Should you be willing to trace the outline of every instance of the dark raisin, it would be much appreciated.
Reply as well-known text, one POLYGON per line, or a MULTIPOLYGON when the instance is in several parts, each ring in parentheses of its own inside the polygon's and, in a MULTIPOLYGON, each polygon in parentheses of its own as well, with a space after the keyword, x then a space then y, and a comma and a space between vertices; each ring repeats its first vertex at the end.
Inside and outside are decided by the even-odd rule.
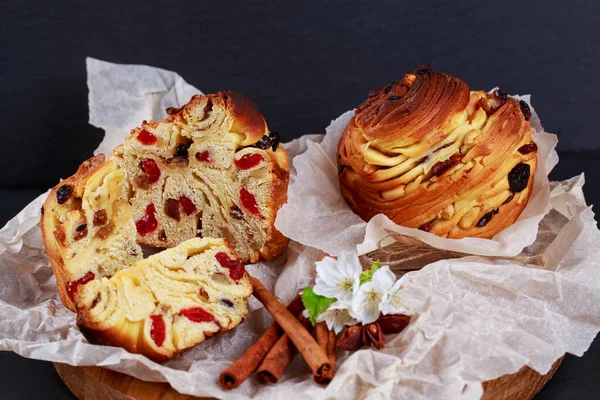
POLYGON ((496 209, 497 210, 493 210, 483 215, 476 225, 478 227, 482 227, 488 224, 494 215, 498 213, 498 210, 496 209))
POLYGON ((180 219, 179 200, 170 198, 168 198, 165 202, 164 207, 164 211, 167 216, 178 221, 180 221, 180 219))
POLYGON ((508 94, 500 89, 497 89, 494 93, 497 98, 501 101, 501 105, 506 103, 508 96, 508 94))
POLYGON ((87 236, 88 232, 87 228, 87 224, 83 223, 84 224, 81 224, 76 227, 76 231, 74 236, 74 240, 79 240, 87 236))
POLYGON ((399 100, 403 97, 399 96, 391 96, 387 98, 387 101, 392 101, 399 100))
POLYGON ((230 208, 229 212, 231 217, 238 220, 242 220, 244 219, 244 215, 240 208, 235 205, 232 205, 230 208))
POLYGON ((231 300, 225 299, 221 299, 221 302, 227 306, 228 307, 233 308, 233 302, 229 301, 231 300))
POLYGON ((94 213, 93 224, 95 226, 100 226, 106 224, 107 220, 107 214, 105 209, 97 211, 94 213))
POLYGON ((179 113, 182 109, 183 107, 178 108, 174 107, 169 107, 165 110, 168 116, 169 114, 170 116, 179 113))
POLYGON ((271 146, 271 141, 269 137, 270 136, 264 135, 259 141, 255 143, 253 147, 254 147, 265 150, 271 146))
POLYGON ((44 215, 44 208, 42 205, 40 212, 41 210, 41 215, 44 215))
POLYGON ((176 150, 174 156, 174 158, 187 159, 189 155, 188 152, 189 147, 191 146, 191 142, 187 143, 181 143, 177 145, 176 150))
POLYGON ((201 238, 203 237, 202 230, 202 216, 200 215, 198 215, 197 229, 197 233, 196 236, 201 238))
POLYGON ((385 94, 388 94, 392 89, 392 85, 388 85, 390 86, 387 86, 385 90, 385 94))
POLYGON ((164 229, 163 229, 159 232, 158 237, 158 239, 161 241, 165 242, 167 241, 167 237, 166 233, 164 229))
POLYGON ((447 160, 436 163, 432 168, 431 171, 434 176, 440 176, 450 169, 452 167, 460 163, 463 156, 459 155, 454 155, 447 160))
POLYGON ((424 75, 430 73, 431 69, 428 65, 427 67, 419 69, 417 72, 417 75, 424 75))
POLYGON ((515 197, 515 193, 513 192, 511 192, 511 193, 507 198, 502 204, 503 205, 508 203, 515 197))
POLYGON ((508 174, 508 178, 510 190, 517 193, 522 191, 527 188, 530 176, 530 166, 524 163, 520 163, 513 168, 508 174))
POLYGON ((436 220, 434 219, 423 225, 418 228, 418 229, 423 231, 428 232, 432 229, 434 225, 436 220))
POLYGON ((520 153, 524 155, 528 154, 532 152, 537 151, 538 147, 537 146, 534 142, 530 142, 529 144, 526 144, 522 146, 518 149, 519 153, 520 153))
POLYGON ((341 174, 345 168, 345 166, 341 164, 338 164, 338 174, 341 174))
POLYGON ((56 195, 58 204, 62 204, 69 200, 71 196, 73 191, 73 187, 70 185, 63 185, 57 190, 56 195))
POLYGON ((270 132, 269 135, 271 143, 271 147, 273 151, 276 151, 280 143, 280 136, 278 132, 270 132))
POLYGON ((525 101, 521 100, 519 101, 520 107, 526 121, 529 121, 531 117, 531 111, 529 106, 525 101))
POLYGON ((76 231, 79 232, 81 232, 87 229, 87 224, 83 223, 81 224, 76 227, 76 231))

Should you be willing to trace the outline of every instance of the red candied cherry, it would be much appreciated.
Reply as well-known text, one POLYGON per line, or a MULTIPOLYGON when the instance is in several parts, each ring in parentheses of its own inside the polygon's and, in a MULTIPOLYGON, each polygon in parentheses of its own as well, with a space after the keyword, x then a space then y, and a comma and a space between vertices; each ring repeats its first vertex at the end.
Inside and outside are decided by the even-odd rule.
POLYGON ((243 263, 238 259, 231 259, 228 254, 223 252, 218 252, 215 256, 220 265, 225 268, 229 269, 229 274, 232 279, 236 281, 240 279, 244 276, 245 268, 243 263))
POLYGON ((260 217, 261 216, 260 211, 257 204, 255 196, 251 193, 245 188, 240 188, 240 196, 241 204, 251 213, 256 215, 260 217))
POLYGON ((193 322, 199 323, 204 322, 213 322, 215 319, 213 315, 203 309, 199 307, 190 308, 181 310, 180 314, 193 322))
POLYGON ((138 134, 136 138, 138 141, 145 145, 151 145, 156 143, 157 142, 157 138, 154 134, 150 132, 145 129, 142 129, 138 134))
POLYGON ((263 156, 260 154, 255 153, 253 154, 247 154, 241 157, 240 159, 234 160, 234 164, 239 168, 243 170, 246 170, 256 166, 257 165, 263 160, 263 156))
POLYGON ((78 289, 79 285, 84 285, 91 281, 95 279, 95 274, 91 271, 89 271, 81 278, 77 280, 73 281, 67 283, 66 287, 67 293, 70 299, 74 301, 74 296, 78 289))
POLYGON ((186 215, 190 215, 196 211, 196 207, 192 201, 187 197, 184 195, 182 195, 179 200, 181 206, 183 210, 186 215))
POLYGON ((197 160, 207 163, 212 163, 212 159, 208 150, 206 150, 202 152, 197 152, 195 156, 197 160))
POLYGON ((148 179, 148 183, 152 184, 153 183, 157 182, 160 177, 161 172, 155 160, 148 158, 142 159, 142 167, 148 179))
POLYGON ((164 342, 166 335, 166 326, 162 316, 158 315, 151 315, 151 325, 150 334, 152 339, 159 348, 164 342))
POLYGON ((158 222, 155 216, 156 210, 154 204, 150 203, 146 208, 146 214, 140 219, 136 223, 136 227, 137 231, 141 236, 145 236, 154 231, 158 226, 158 222))

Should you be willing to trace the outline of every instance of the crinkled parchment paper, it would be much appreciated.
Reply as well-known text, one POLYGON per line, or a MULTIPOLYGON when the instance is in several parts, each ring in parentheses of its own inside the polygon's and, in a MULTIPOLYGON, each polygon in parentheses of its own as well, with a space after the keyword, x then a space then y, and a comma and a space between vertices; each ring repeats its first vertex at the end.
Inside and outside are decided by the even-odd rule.
MULTIPOLYGON (((520 242, 521 254, 497 250, 492 257, 465 255, 427 240, 418 241, 411 236, 396 236, 399 242, 379 250, 381 256, 392 260, 402 253, 411 265, 421 263, 424 268, 406 273, 402 278, 414 319, 404 332, 388 339, 386 347, 380 351, 365 349, 350 354, 339 352, 337 377, 326 387, 316 385, 303 361, 298 356, 278 385, 259 386, 253 377, 236 390, 225 392, 217 385, 217 376, 259 336, 271 320, 261 305, 254 301, 247 321, 232 331, 207 341, 162 366, 118 348, 88 344, 75 325, 75 314, 64 308, 57 294, 55 281, 44 251, 38 224, 40 207, 45 199, 45 194, 33 201, 0 231, 0 346, 0 350, 10 350, 27 357, 71 364, 104 366, 146 380, 169 382, 178 391, 192 395, 237 398, 280 398, 293 393, 296 398, 479 398, 482 393, 481 382, 514 372, 526 364, 541 373, 548 371, 553 361, 567 352, 581 356, 600 329, 600 236, 591 209, 584 204, 582 176, 568 181, 539 187, 550 192, 542 209, 530 210, 529 218, 541 220, 535 241, 520 242)), ((196 90, 174 73, 145 66, 123 66, 88 59, 90 95, 90 121, 106 130, 107 136, 99 149, 106 152, 143 119, 160 118, 165 107, 183 105, 196 90), (122 108, 128 111, 117 117, 122 108)), ((249 266, 250 273, 259 278, 285 302, 314 277, 314 262, 322 251, 292 241, 284 254, 276 261, 249 266)), ((320 219, 321 226, 336 225, 341 221, 350 223, 337 240, 341 247, 362 244, 366 228, 364 223, 340 212, 339 220, 320 219)), ((294 185, 305 178, 301 175, 313 171, 316 179, 326 189, 328 164, 314 164, 299 156, 294 164, 299 174, 291 177, 294 185)), ((302 137, 285 146, 291 154, 323 152, 318 136, 302 137)), ((317 208, 322 200, 316 195, 306 197, 292 187, 289 204, 297 205, 305 200, 317 208)), ((335 248, 333 227, 330 237, 324 230, 312 234, 335 248)), ((288 206, 278 222, 285 224, 295 210, 288 206)), ((389 262, 400 272, 411 270, 405 264, 389 262)), ((498 249, 512 246, 499 241, 498 249)), ((555 161, 547 161, 545 165, 548 171, 555 161)), ((332 199, 340 196, 331 188, 332 199)))

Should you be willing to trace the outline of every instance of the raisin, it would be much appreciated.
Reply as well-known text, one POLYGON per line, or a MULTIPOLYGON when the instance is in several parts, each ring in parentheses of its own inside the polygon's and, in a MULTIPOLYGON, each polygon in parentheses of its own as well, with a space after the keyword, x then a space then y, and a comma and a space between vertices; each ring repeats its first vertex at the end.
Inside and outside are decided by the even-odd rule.
POLYGON ((238 220, 242 220, 244 219, 244 215, 240 208, 235 205, 232 205, 230 208, 229 212, 231 217, 238 220))
POLYGON ((155 160, 148 158, 142 160, 142 169, 145 173, 148 179, 148 183, 151 184, 157 182, 161 176, 161 172, 155 160))
POLYGON ((508 98, 508 94, 500 89, 496 89, 494 93, 494 94, 500 101, 500 105, 501 105, 505 104, 508 98))
POLYGON ((186 215, 190 215, 196 211, 196 207, 194 203, 189 198, 184 195, 182 195, 179 200, 181 206, 183 210, 186 215))
POLYGON ((165 242, 167 241, 167 237, 166 233, 164 229, 161 229, 161 230, 158 235, 158 239, 161 241, 165 242))
POLYGON ((169 198, 165 201, 164 207, 164 211, 167 216, 177 221, 181 221, 180 220, 179 201, 177 199, 169 198))
POLYGON ((528 144, 526 144, 522 146, 518 149, 519 153, 523 154, 524 155, 528 154, 532 152, 537 151, 538 148, 536 144, 537 143, 531 142, 528 144))
POLYGON ((399 100, 403 97, 399 96, 391 96, 387 98, 387 101, 392 101, 399 100))
POLYGON ((240 159, 234 160, 234 164, 240 169, 245 170, 247 170, 254 167, 260 163, 263 159, 263 156, 255 153, 256 154, 247 154, 241 157, 240 159))
POLYGON ((94 213, 93 224, 95 226, 101 226, 106 224, 107 220, 107 214, 105 209, 97 211, 94 213))
POLYGON ((221 302, 227 306, 227 307, 232 308, 233 308, 234 303, 227 299, 221 299, 221 302))
POLYGON ((92 271, 88 271, 83 277, 75 281, 68 282, 66 286, 66 290, 68 295, 71 300, 74 300, 74 296, 77 290, 80 285, 84 285, 91 281, 95 279, 95 275, 92 271))
POLYGON ((280 136, 278 132, 270 132, 269 135, 271 142, 271 147, 274 152, 276 151, 280 143, 280 136))
POLYGON ((251 193, 245 188, 240 188, 240 197, 241 203, 249 212, 258 216, 261 216, 255 196, 251 193))
POLYGON ((196 236, 201 238, 203 237, 202 230, 203 229, 202 224, 202 216, 200 215, 198 216, 197 227, 197 232, 196 236))
POLYGON ((338 175, 342 173, 345 168, 346 167, 342 164, 338 164, 338 175))
POLYGON ((151 325, 150 334, 152 339, 159 348, 164 342, 166 335, 166 327, 165 323, 163 319, 160 315, 150 315, 151 321, 151 325))
POLYGON ((460 163, 462 158, 461 155, 454 155, 447 160, 436 163, 432 168, 431 171, 434 176, 440 176, 442 175, 452 167, 460 163))
POLYGON ((529 121, 531 117, 531 111, 529 106, 525 101, 521 100, 520 99, 519 103, 521 111, 523 114, 526 121, 529 121))
POLYGON ((187 143, 181 143, 177 145, 176 150, 174 156, 175 158, 186 159, 187 159, 189 155, 188 152, 189 147, 191 146, 191 142, 187 143))
POLYGON ((515 193, 513 192, 511 192, 511 193, 507 198, 502 204, 503 205, 508 203, 515 197, 515 193))
POLYGON ((435 219, 428 222, 429 223, 424 224, 417 229, 427 232, 428 232, 432 229, 436 221, 435 219))
POLYGON ((254 144, 254 147, 265 150, 270 147, 271 143, 271 142, 268 135, 264 135, 259 141, 254 144))
POLYGON ((478 227, 482 227, 488 224, 494 215, 498 213, 500 211, 497 209, 495 209, 483 215, 476 225, 478 227))
POLYGON ((392 90, 392 86, 391 84, 387 86, 385 90, 385 94, 390 94, 388 93, 392 90))
POLYGON ((42 216, 43 214, 44 216, 44 207, 42 206, 40 210, 42 216))
POLYGON ((223 252, 218 252, 215 256, 220 265, 225 268, 229 269, 229 274, 232 279, 237 281, 243 277, 245 272, 245 268, 243 263, 238 259, 235 258, 231 260, 228 254, 223 252))
POLYGON ((74 236, 74 240, 79 240, 87 236, 88 232, 87 228, 87 224, 83 223, 76 227, 76 231, 74 236))
POLYGON ((65 184, 58 188, 56 195, 57 201, 59 204, 63 204, 67 201, 68 201, 71 196, 73 191, 73 187, 71 185, 67 185, 65 184))
POLYGON ((136 175, 134 179, 136 186, 140 188, 141 189, 145 190, 149 188, 148 176, 145 173, 141 172, 140 173, 136 175))
POLYGON ((207 163, 212 163, 212 160, 210 156, 210 152, 207 150, 206 150, 202 152, 198 152, 195 154, 195 158, 200 161, 207 163))
POLYGON ((429 73, 431 69, 430 67, 424 67, 426 68, 422 68, 417 71, 417 75, 424 75, 429 73))
POLYGON ((199 307, 195 307, 191 308, 180 310, 180 314, 193 322, 199 323, 204 322, 213 322, 215 319, 213 315, 203 309, 199 307))
POLYGON ((157 142, 157 138, 155 135, 148 131, 144 129, 142 129, 139 133, 136 138, 139 142, 145 145, 149 145, 154 144, 157 142))
POLYGON ((530 166, 524 163, 520 163, 513 168, 508 174, 508 178, 510 190, 516 193, 523 191, 527 188, 530 176, 530 166))

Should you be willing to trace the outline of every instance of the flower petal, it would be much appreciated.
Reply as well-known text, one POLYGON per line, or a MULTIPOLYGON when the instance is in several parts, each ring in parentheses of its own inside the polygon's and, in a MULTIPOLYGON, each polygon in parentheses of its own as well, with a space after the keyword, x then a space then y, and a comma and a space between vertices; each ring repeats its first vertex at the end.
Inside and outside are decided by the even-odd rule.
POLYGON ((393 286, 396 279, 395 274, 388 268, 390 267, 386 265, 378 269, 373 275, 371 282, 382 292, 387 292, 393 286))

